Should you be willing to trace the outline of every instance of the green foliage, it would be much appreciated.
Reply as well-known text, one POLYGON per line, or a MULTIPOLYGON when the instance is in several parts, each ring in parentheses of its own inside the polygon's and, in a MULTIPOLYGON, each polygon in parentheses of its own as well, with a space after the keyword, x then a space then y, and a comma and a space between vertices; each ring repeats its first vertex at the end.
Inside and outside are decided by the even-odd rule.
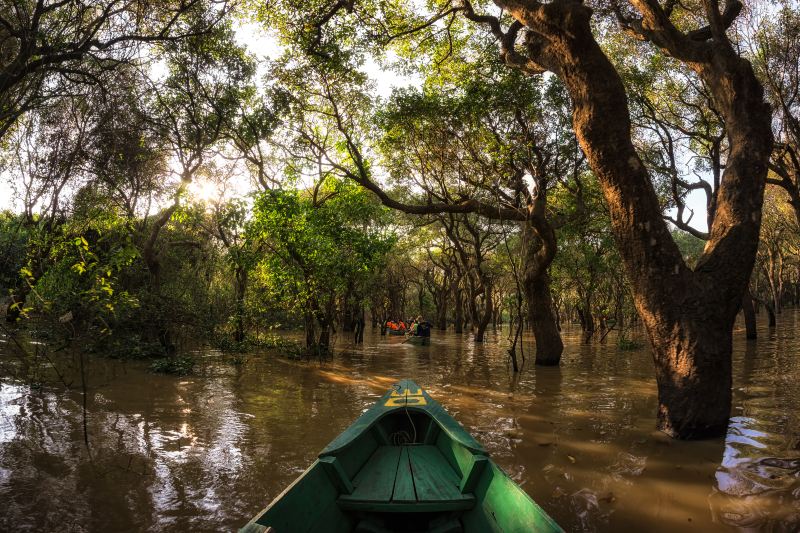
POLYGON ((703 252, 706 241, 680 229, 674 229, 672 232, 672 236, 687 264, 690 268, 694 267, 697 261, 703 252))
POLYGON ((274 333, 266 333, 257 337, 253 336, 248 339, 248 342, 252 345, 262 348, 273 349, 289 349, 289 350, 298 348, 298 343, 274 333))
POLYGON ((396 240, 392 232, 384 228, 387 212, 373 201, 364 190, 351 183, 330 178, 312 191, 283 190, 269 191, 255 200, 253 220, 248 230, 254 238, 262 239, 270 253, 263 258, 257 270, 259 280, 269 297, 297 314, 310 309, 321 313, 324 303, 352 288, 358 293, 381 268, 386 254, 396 240))
POLYGON ((77 220, 60 226, 57 233, 48 233, 46 228, 41 228, 28 244, 31 251, 28 264, 21 269, 20 273, 25 283, 34 284, 35 299, 33 304, 37 310, 61 317, 64 322, 83 323, 103 336, 110 333, 118 317, 137 307, 138 299, 120 286, 120 277, 139 256, 125 230, 123 221, 110 212, 99 212, 89 221, 85 222, 77 220), (36 249, 48 251, 49 268, 41 275, 34 275, 34 271, 41 269, 41 265, 33 263, 43 261, 34 253, 36 249))
POLYGON ((129 360, 148 359, 163 357, 165 353, 164 347, 158 342, 150 339, 140 333, 129 331, 132 324, 127 324, 117 321, 118 326, 109 336, 93 341, 86 351, 108 358, 129 360))
POLYGON ((213 339, 211 339, 211 345, 217 349, 224 353, 245 353, 249 347, 249 343, 244 341, 238 342, 227 333, 215 335, 213 339))
POLYGON ((8 211, 2 211, 0 215, 0 294, 6 294, 8 290, 14 287, 21 281, 19 274, 24 265, 29 234, 28 230, 21 215, 16 215, 8 211))

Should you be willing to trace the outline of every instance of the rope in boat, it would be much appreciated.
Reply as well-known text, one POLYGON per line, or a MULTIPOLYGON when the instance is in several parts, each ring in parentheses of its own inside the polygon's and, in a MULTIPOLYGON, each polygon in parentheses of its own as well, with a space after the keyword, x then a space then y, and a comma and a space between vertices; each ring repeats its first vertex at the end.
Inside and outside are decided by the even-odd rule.
MULTIPOLYGON (((404 398, 405 399, 404 406, 404 410, 413 431, 413 439, 408 432, 404 430, 400 430, 393 432, 390 436, 390 438, 392 445, 399 446, 416 442, 417 438, 417 431, 414 423, 407 408, 408 392, 406 388, 404 398)), ((395 392, 399 392, 400 388, 400 384, 395 384, 391 387, 395 392)))

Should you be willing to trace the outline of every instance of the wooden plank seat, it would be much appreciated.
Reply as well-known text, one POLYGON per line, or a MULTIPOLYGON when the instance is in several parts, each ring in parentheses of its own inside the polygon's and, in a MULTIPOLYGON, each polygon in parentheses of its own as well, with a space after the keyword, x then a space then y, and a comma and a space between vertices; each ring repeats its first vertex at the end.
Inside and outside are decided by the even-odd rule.
POLYGON ((341 509, 377 512, 439 512, 471 509, 475 504, 475 496, 469 493, 463 494, 460 489, 461 479, 435 445, 410 445, 408 446, 379 446, 352 481, 353 491, 349 494, 343 494, 337 499, 341 509))

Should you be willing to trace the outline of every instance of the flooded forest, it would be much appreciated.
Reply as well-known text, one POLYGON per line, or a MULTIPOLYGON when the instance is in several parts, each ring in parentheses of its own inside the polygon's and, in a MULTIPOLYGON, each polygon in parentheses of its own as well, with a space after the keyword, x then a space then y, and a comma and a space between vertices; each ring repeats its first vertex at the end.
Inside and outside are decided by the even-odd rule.
POLYGON ((8 0, 0 4, 0 528, 4 531, 399 531, 746 531, 800 531, 800 4, 795 0, 549 0, 470 1, 284 0, 8 0))

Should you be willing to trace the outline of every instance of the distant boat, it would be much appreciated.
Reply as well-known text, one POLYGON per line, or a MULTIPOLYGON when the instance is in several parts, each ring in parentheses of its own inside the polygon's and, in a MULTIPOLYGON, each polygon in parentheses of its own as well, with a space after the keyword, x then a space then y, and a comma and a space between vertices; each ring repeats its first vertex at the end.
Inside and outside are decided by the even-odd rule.
POLYGON ((425 346, 430 345, 430 336, 420 336, 412 335, 408 336, 405 342, 409 344, 412 344, 421 346, 425 346))
POLYGON ((483 447, 435 401, 413 381, 403 380, 391 388, 382 398, 328 445, 309 468, 242 529, 240 533, 368 532, 375 533, 402 532, 476 533, 481 532, 561 532, 562 528, 491 460, 483 447))

